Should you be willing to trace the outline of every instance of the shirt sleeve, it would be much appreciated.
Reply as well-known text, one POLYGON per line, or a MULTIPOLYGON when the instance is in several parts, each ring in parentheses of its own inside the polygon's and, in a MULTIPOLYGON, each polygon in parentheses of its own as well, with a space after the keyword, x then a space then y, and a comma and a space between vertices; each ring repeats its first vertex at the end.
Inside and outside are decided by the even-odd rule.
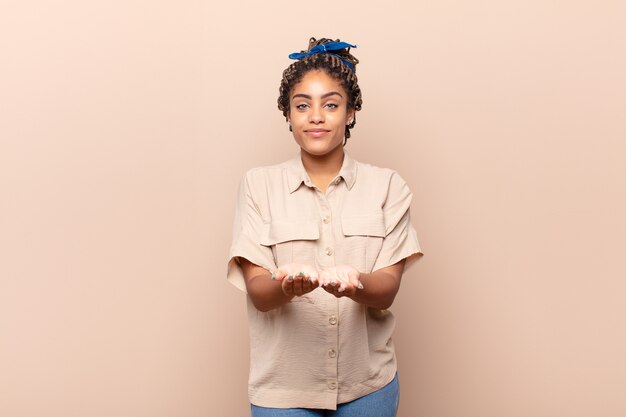
POLYGON ((406 258, 405 270, 417 260, 422 254, 415 230, 411 223, 410 216, 410 206, 412 195, 407 184, 400 175, 395 172, 390 176, 388 194, 383 209, 383 214, 385 226, 385 234, 382 247, 374 264, 373 271, 392 265, 406 258))
POLYGON ((249 184, 248 175, 246 175, 241 182, 239 190, 234 220, 232 244, 229 253, 229 258, 227 270, 227 280, 240 290, 247 292, 243 273, 239 262, 239 258, 244 258, 251 262, 268 270, 276 269, 274 258, 270 247, 261 245, 260 242, 264 224, 262 216, 258 206, 254 201, 249 184))

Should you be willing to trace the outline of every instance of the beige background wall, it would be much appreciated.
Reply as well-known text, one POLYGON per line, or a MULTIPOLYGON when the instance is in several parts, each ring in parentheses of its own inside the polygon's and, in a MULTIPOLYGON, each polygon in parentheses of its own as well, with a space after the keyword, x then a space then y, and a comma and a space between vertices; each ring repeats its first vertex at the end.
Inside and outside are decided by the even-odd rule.
POLYGON ((247 415, 246 383, 248 360, 244 297, 224 280, 236 186, 245 168, 282 161, 298 152, 275 105, 281 70, 289 64, 286 54, 304 48, 309 35, 338 37, 356 43, 364 105, 347 150, 358 159, 398 169, 414 190, 413 216, 426 256, 406 275, 395 305, 402 391, 400 417, 614 417, 626 415, 626 269, 623 262, 626 245, 626 6, 621 1, 405 1, 367 5, 364 1, 296 2, 106 1, 2 1, 0 20, 0 417, 178 417, 247 415))

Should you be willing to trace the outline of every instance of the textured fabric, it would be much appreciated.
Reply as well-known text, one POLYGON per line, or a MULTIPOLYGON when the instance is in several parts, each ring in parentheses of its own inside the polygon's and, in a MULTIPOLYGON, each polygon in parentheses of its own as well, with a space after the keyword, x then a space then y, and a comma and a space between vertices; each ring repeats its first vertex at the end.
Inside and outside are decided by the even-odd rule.
MULTIPOLYGON (((246 173, 241 184, 235 218, 227 277, 238 289, 247 290, 237 258, 242 257, 271 271, 278 266, 294 262, 313 265, 319 270, 336 265, 347 264, 366 274, 408 258, 405 271, 421 252, 415 231, 410 222, 410 204, 412 196, 404 180, 394 171, 354 161, 346 153, 340 173, 323 194, 309 179, 299 156, 279 165, 252 169, 246 173)), ((248 313, 251 345, 249 395, 251 403, 263 407, 336 409, 337 404, 348 402, 382 388, 392 380, 396 371, 396 360, 391 336, 394 328, 394 315, 388 310, 369 308, 346 297, 337 298, 319 288, 267 313, 258 311, 248 297, 248 313)))
POLYGON ((397 373, 393 380, 384 387, 372 393, 350 402, 338 405, 337 410, 302 409, 304 408, 265 408, 251 405, 251 416, 254 417, 396 417, 399 401, 399 386, 397 373))

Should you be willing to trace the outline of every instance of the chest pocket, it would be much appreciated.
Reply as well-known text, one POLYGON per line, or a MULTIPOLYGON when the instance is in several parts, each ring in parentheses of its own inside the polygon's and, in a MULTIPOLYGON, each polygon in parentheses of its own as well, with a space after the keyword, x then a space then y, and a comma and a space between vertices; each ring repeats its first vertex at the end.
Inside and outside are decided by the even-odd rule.
POLYGON ((319 239, 319 228, 317 222, 313 220, 278 220, 265 224, 260 243, 271 248, 276 265, 279 266, 294 262, 312 265, 315 265, 315 241, 319 239))
POLYGON ((362 272, 370 273, 381 250, 385 235, 385 228, 383 212, 356 216, 342 215, 341 220, 342 231, 345 237, 344 247, 344 251, 346 263, 353 266, 362 272))

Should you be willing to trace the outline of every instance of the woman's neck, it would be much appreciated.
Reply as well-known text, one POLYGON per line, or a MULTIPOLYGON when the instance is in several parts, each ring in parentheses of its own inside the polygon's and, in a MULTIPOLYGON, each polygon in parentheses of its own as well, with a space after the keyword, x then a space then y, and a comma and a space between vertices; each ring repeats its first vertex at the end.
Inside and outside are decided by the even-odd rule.
POLYGON ((316 187, 323 192, 325 192, 329 184, 337 175, 341 169, 344 158, 344 152, 341 146, 337 150, 322 156, 317 156, 309 154, 303 151, 301 153, 301 157, 303 165, 309 177, 316 187))

